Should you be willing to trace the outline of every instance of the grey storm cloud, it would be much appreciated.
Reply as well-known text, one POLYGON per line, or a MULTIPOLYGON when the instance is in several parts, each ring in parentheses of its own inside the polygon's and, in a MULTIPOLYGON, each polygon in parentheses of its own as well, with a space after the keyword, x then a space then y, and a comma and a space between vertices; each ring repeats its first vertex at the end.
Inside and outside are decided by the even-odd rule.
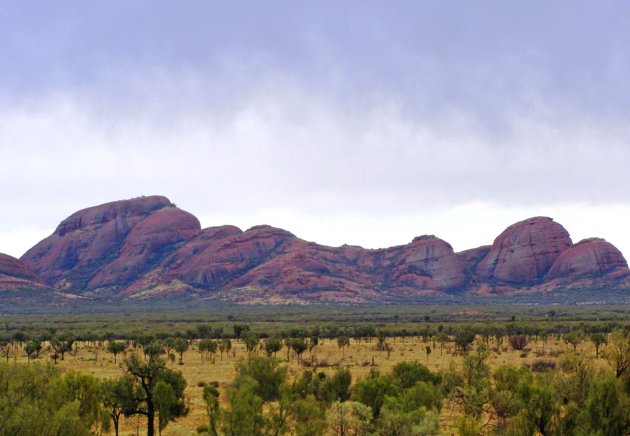
POLYGON ((619 1, 494 1, 379 2, 375 1, 324 2, 256 1, 214 2, 117 1, 109 2, 2 2, 0 20, 0 131, 2 210, 0 225, 5 235, 21 226, 49 229, 70 212, 92 204, 144 194, 163 193, 195 214, 235 216, 269 208, 293 210, 312 217, 328 217, 336 213, 388 218, 475 203, 491 203, 520 210, 555 204, 626 205, 628 197, 627 168, 630 161, 630 48, 630 5, 619 1))

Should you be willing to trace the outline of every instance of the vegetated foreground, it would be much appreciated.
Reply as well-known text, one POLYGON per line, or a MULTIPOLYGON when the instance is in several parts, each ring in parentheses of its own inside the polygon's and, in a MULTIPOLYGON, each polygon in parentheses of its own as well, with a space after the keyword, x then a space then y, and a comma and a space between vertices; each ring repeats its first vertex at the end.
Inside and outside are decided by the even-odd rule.
POLYGON ((18 260, 0 254, 0 303, 79 305, 87 301, 129 301, 178 298, 198 300, 210 299, 248 304, 301 304, 423 301, 427 296, 506 295, 588 290, 597 300, 601 290, 619 291, 630 297, 630 270, 622 253, 610 243, 600 238, 591 238, 575 243, 562 225, 547 217, 532 217, 514 224, 500 232, 492 244, 456 253, 448 242, 432 235, 417 236, 407 245, 371 250, 355 246, 329 247, 300 239, 288 231, 266 225, 255 226, 245 231, 230 225, 202 229, 198 219, 160 195, 107 203, 78 211, 62 221, 51 235, 34 246, 18 260))
MULTIPOLYGON (((545 320, 436 323, 427 318, 423 323, 370 325, 365 323, 342 327, 329 323, 266 330, 266 325, 227 322, 201 323, 185 330, 151 334, 144 331, 112 333, 106 329, 78 334, 48 326, 25 332, 5 325, 5 339, 2 343, 3 363, 0 368, 0 408, 1 434, 23 434, 25 429, 40 434, 86 434, 105 430, 113 432, 112 416, 119 419, 120 434, 148 433, 148 416, 155 415, 155 434, 225 434, 236 435, 281 434, 385 435, 448 434, 576 434, 624 435, 630 433, 630 329, 627 321, 571 321, 545 320)), ((552 309, 552 319, 561 316, 552 309)))

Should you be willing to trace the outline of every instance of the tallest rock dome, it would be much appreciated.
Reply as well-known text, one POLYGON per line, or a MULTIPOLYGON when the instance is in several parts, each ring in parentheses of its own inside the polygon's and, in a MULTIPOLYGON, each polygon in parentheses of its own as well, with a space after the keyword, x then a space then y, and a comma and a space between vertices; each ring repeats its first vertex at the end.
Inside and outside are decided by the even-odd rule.
POLYGON ((477 267, 477 274, 480 279, 490 281, 500 281, 515 284, 531 284, 543 278, 561 253, 571 247, 572 243, 570 236, 564 227, 547 217, 534 217, 511 225, 496 238, 489 252, 477 267))

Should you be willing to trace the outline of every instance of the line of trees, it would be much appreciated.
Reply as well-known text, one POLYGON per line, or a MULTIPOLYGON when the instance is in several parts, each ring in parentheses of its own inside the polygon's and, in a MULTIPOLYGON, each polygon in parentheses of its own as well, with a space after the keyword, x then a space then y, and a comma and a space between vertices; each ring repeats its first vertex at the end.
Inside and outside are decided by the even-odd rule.
MULTIPOLYGON (((109 339, 95 335, 74 335, 68 332, 61 334, 51 333, 32 337, 20 331, 0 341, 0 357, 7 361, 23 354, 28 362, 39 357, 43 353, 47 353, 55 364, 69 353, 74 353, 79 346, 88 346, 94 353, 94 360, 98 358, 99 349, 111 352, 116 363, 119 355, 129 350, 139 352, 147 358, 162 355, 174 362, 178 356, 178 364, 184 364, 184 354, 193 344, 197 345, 203 361, 214 362, 217 352, 222 360, 225 353, 232 351, 232 340, 242 341, 249 355, 259 350, 273 357, 282 349, 286 349, 288 359, 292 351, 299 362, 306 351, 312 362, 313 351, 323 337, 330 338, 331 329, 292 329, 273 336, 262 333, 255 334, 248 325, 236 324, 233 328, 233 334, 226 334, 223 328, 213 328, 207 325, 200 325, 191 333, 175 332, 171 335, 152 335, 142 332, 135 332, 122 339, 115 339, 114 335, 108 334, 109 339)), ((442 356, 445 344, 451 342, 462 352, 467 352, 478 337, 489 346, 492 340, 498 348, 505 342, 514 350, 526 351, 529 340, 541 340, 543 349, 550 339, 561 341, 574 350, 583 342, 590 341, 593 345, 598 359, 601 348, 609 341, 608 325, 582 325, 554 331, 509 323, 502 326, 463 325, 445 328, 441 325, 420 330, 420 336, 427 345, 423 349, 428 355, 439 347, 442 356)), ((376 351, 390 353, 393 349, 390 342, 392 332, 384 329, 375 330, 366 326, 350 331, 337 330, 335 339, 342 355, 350 345, 350 340, 357 342, 376 340, 376 351)), ((628 329, 618 329, 626 334, 628 329)))

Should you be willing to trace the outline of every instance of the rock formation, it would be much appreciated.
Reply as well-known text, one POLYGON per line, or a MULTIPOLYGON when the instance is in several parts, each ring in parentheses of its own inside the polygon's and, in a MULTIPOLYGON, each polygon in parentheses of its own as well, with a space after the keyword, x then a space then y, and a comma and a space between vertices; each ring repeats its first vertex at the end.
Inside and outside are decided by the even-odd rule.
POLYGON ((628 265, 621 252, 615 247, 603 239, 597 238, 591 238, 583 240, 564 251, 560 254, 551 267, 548 274, 548 278, 590 276, 599 276, 620 269, 627 269, 628 265))
POLYGON ((614 246, 600 239, 591 239, 572 245, 568 232, 551 218, 536 217, 511 225, 497 237, 492 245, 455 253, 448 243, 434 236, 418 236, 408 244, 384 249, 370 250, 355 246, 328 247, 303 240, 285 230, 264 225, 243 231, 231 225, 202 229, 194 216, 178 208, 164 197, 152 196, 110 203, 77 212, 62 222, 53 234, 28 251, 20 261, 0 258, 0 271, 11 272, 13 280, 27 281, 43 288, 67 292, 90 298, 120 300, 179 296, 202 299, 213 298, 244 302, 380 302, 431 294, 495 294, 548 290, 558 286, 568 289, 586 283, 582 277, 589 277, 588 287, 604 283, 630 283, 630 271, 624 258, 614 246))
POLYGON ((496 238, 490 250, 484 259, 478 265, 476 273, 481 281, 500 281, 520 285, 530 285, 542 280, 560 254, 571 246, 572 242, 568 232, 561 225, 546 217, 535 217, 511 225, 496 238))
POLYGON ((172 205, 166 197, 152 196, 109 203, 79 211, 62 221, 53 234, 30 249, 21 259, 25 263, 48 283, 64 291, 79 293, 83 291, 91 278, 109 262, 115 259, 127 236, 134 226, 155 211, 172 205))

